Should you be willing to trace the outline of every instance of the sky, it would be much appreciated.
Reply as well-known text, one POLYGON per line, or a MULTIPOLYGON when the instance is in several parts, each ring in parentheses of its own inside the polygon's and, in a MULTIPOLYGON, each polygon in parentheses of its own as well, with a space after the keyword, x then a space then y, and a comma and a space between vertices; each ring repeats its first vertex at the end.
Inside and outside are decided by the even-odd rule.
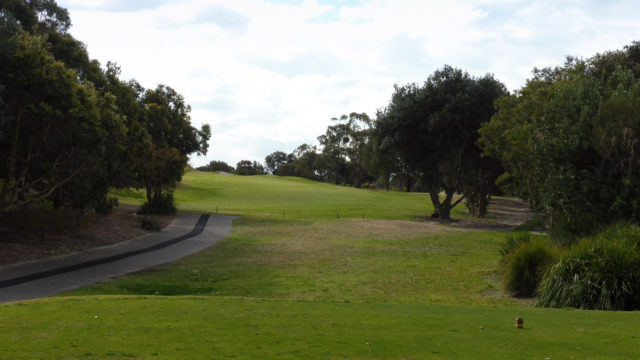
POLYGON ((71 35, 86 44, 90 56, 104 65, 110 60, 121 66, 123 80, 135 79, 148 89, 164 83, 178 91, 192 108, 191 123, 198 128, 206 123, 213 127, 208 155, 190 157, 192 166, 206 165, 210 160, 222 160, 233 166, 240 160, 264 161, 265 156, 275 151, 290 152, 304 142, 316 146, 318 136, 324 133, 332 118, 353 112, 365 112, 372 117, 389 103, 395 84, 422 83, 437 69, 449 64, 478 77, 491 73, 512 91, 522 87, 534 68, 562 65, 568 55, 586 58, 606 51, 619 49, 640 39, 640 1, 552 0, 260 0, 57 0, 59 5, 69 10, 72 22, 71 35))

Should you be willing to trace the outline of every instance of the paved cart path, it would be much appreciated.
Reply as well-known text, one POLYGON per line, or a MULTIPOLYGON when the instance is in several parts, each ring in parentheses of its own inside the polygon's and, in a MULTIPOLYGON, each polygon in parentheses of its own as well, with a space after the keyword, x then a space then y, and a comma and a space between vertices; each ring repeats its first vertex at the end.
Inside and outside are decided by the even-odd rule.
POLYGON ((97 248, 84 252, 21 263, 0 267, 0 303, 44 297, 63 292, 175 260, 200 251, 212 245, 230 234, 234 217, 187 214, 179 214, 172 223, 160 232, 110 246, 97 248))

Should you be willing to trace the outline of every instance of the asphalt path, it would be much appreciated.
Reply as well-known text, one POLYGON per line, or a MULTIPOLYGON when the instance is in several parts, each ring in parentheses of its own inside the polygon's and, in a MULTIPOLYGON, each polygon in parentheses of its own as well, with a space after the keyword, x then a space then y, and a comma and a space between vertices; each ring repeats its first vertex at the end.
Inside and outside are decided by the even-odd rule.
POLYGON ((176 260, 209 247, 230 234, 234 217, 187 214, 179 214, 170 225, 160 232, 151 234, 132 240, 109 246, 97 248, 88 251, 0 267, 0 303, 39 298, 53 295, 122 275, 176 260))

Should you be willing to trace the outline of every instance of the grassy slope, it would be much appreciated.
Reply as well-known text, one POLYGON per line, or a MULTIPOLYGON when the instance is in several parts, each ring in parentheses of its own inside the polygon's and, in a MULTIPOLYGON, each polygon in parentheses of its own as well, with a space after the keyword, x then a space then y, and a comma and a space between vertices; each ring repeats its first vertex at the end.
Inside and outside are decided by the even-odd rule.
MULTIPOLYGON (((183 211, 204 212, 215 213, 216 207, 221 214, 281 218, 284 210, 286 218, 313 219, 334 219, 340 217, 413 220, 417 217, 433 214, 433 207, 426 194, 378 191, 358 189, 311 181, 306 179, 291 177, 261 176, 236 176, 220 175, 196 171, 187 173, 175 194, 178 207, 183 211)), ((117 193, 123 202, 143 203, 144 199, 143 192, 121 191, 117 193)), ((454 210, 453 216, 465 216, 461 206, 454 210)))
POLYGON ((74 358, 342 358, 440 358, 444 359, 509 358, 640 358, 640 344, 635 335, 640 329, 639 314, 533 309, 500 295, 492 278, 497 259, 497 247, 503 236, 494 233, 457 231, 409 221, 376 221, 368 218, 412 219, 429 212, 424 195, 378 192, 337 187, 288 178, 264 177, 233 177, 190 172, 176 193, 181 209, 214 212, 216 205, 226 213, 251 214, 235 221, 233 235, 214 248, 178 262, 77 291, 75 295, 111 294, 208 295, 204 297, 106 297, 96 296, 60 298, 0 306, 0 331, 11 336, 0 337, 0 358, 74 358), (525 317, 526 330, 514 330, 513 319, 517 316, 525 317), (354 203, 352 219, 335 219, 336 208, 349 217, 349 203, 354 203), (366 221, 358 214, 366 208, 366 221))

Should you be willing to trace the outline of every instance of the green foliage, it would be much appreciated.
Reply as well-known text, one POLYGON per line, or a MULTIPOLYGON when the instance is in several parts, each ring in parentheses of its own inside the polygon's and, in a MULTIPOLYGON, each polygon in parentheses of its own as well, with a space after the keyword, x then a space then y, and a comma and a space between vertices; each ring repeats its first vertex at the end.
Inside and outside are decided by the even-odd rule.
POLYGON ((531 205, 541 212, 554 236, 568 238, 572 234, 579 236, 591 233, 601 225, 622 219, 640 221, 640 176, 637 167, 640 150, 640 70, 640 44, 636 42, 622 50, 597 55, 587 60, 568 59, 564 66, 537 70, 524 87, 512 95, 501 98, 496 104, 499 112, 479 130, 481 137, 479 141, 486 154, 500 159, 506 171, 500 180, 505 191, 529 200, 531 205))
POLYGON ((146 124, 146 129, 153 146, 143 153, 141 160, 138 164, 138 179, 144 186, 147 192, 147 202, 153 211, 170 211, 163 208, 162 192, 171 191, 181 179, 188 161, 188 155, 195 153, 204 156, 207 152, 211 132, 209 124, 204 124, 201 130, 198 130, 191 125, 190 118, 191 107, 184 102, 184 97, 172 88, 161 84, 157 86, 155 90, 147 90, 143 95, 140 101, 144 104, 146 124))
POLYGON ((282 164, 274 171, 274 175, 281 176, 295 176, 313 180, 327 181, 324 170, 324 158, 317 153, 315 147, 310 146, 307 144, 302 144, 286 157, 292 161, 282 164))
POLYGON ((568 252, 551 270, 541 284, 538 306, 547 307, 573 307, 583 309, 614 310, 635 310, 640 309, 640 253, 638 249, 638 243, 640 239, 640 230, 637 225, 621 224, 616 224, 604 230, 595 236, 583 239, 568 252))
POLYGON ((284 152, 280 151, 275 151, 265 157, 265 163, 266 171, 271 174, 275 174, 280 167, 281 166, 291 162, 295 160, 293 153, 288 155, 284 152))
POLYGON ((198 167, 197 170, 201 171, 218 172, 223 172, 234 173, 235 169, 234 168, 223 161, 217 161, 213 160, 208 164, 207 165, 198 167))
POLYGON ((144 89, 135 81, 124 82, 119 79, 120 69, 110 62, 104 72, 97 61, 89 58, 85 45, 66 32, 71 24, 68 12, 51 0, 28 1, 8 0, 0 4, 0 85, 0 154, 0 212, 10 212, 44 200, 50 201, 56 209, 67 208, 81 209, 93 207, 99 212, 108 212, 111 205, 104 197, 113 186, 145 188, 149 203, 158 203, 162 193, 172 189, 182 176, 190 153, 206 154, 211 128, 206 124, 199 130, 190 125, 190 108, 179 93, 167 86, 160 85, 153 91, 144 89))
POLYGON ((545 230, 544 223, 542 219, 538 217, 535 217, 537 218, 524 222, 526 223, 521 224, 516 227, 514 231, 521 232, 530 232, 535 231, 542 232, 545 230))
POLYGON ((142 228, 147 230, 156 231, 160 231, 161 229, 160 223, 158 221, 155 217, 149 216, 143 216, 140 218, 141 226, 142 228))
POLYGON ((145 202, 142 206, 139 212, 141 214, 168 215, 173 215, 177 213, 177 209, 174 202, 173 192, 170 191, 161 193, 158 197, 154 196, 150 202, 145 202))
POLYGON ((536 291, 543 277, 551 266, 556 263, 559 256, 559 252, 545 237, 536 237, 532 238, 525 233, 519 233, 507 238, 500 251, 502 255, 502 267, 503 271, 502 282, 504 289, 515 296, 522 297, 530 297, 536 294, 536 291))
POLYGON ((104 215, 104 216, 108 215, 112 212, 113 208, 118 206, 118 198, 113 196, 105 196, 105 197, 94 204, 94 209, 97 214, 104 215))
POLYGON ((596 234, 594 237, 600 241, 607 241, 614 240, 631 247, 634 247, 640 249, 640 225, 628 222, 617 222, 606 227, 596 234))
POLYGON ((366 113, 356 113, 354 112, 348 115, 343 115, 339 118, 332 118, 337 124, 328 127, 325 134, 319 136, 318 140, 321 146, 320 161, 316 162, 317 171, 325 181, 329 181, 338 184, 350 184, 358 188, 370 177, 364 167, 364 154, 366 149, 366 143, 371 131, 372 122, 366 113))
MULTIPOLYGON (((372 121, 366 113, 353 112, 348 115, 343 115, 339 118, 331 118, 337 124, 328 126, 324 134, 317 137, 320 146, 301 145, 289 154, 279 151, 274 152, 265 158, 266 169, 271 173, 280 176, 296 176, 314 180, 344 185, 350 185, 358 188, 375 180, 374 174, 378 173, 377 167, 379 163, 376 149, 372 142, 372 121)), ((391 173, 387 173, 387 178, 391 177, 391 173)))
POLYGON ((470 196, 471 210, 481 216, 485 212, 488 186, 499 174, 493 170, 494 164, 486 159, 482 159, 480 150, 477 146, 478 130, 483 122, 488 121, 494 113, 493 102, 507 92, 504 85, 489 75, 479 78, 473 78, 467 73, 446 65, 444 68, 433 73, 422 86, 411 84, 404 86, 397 86, 388 106, 378 113, 375 133, 382 151, 395 154, 401 160, 400 164, 406 167, 404 174, 419 173, 421 182, 428 192, 440 218, 444 220, 450 220, 450 210, 470 196), (453 200, 455 192, 463 192, 463 197, 453 200), (442 200, 439 195, 442 191, 446 194, 442 200))
POLYGON ((0 144, 3 155, 0 170, 3 185, 0 191, 0 211, 11 211, 44 199, 52 200, 55 207, 82 208, 102 199, 106 195, 117 168, 118 159, 122 154, 125 129, 122 117, 117 113, 112 96, 100 94, 91 83, 78 82, 77 73, 55 58, 47 49, 47 45, 42 38, 21 33, 11 38, 11 56, 5 69, 0 75, 0 83, 5 84, 4 99, 7 104, 0 133, 8 135, 0 144))
POLYGON ((500 261, 504 265, 508 260, 509 255, 519 246, 523 243, 527 243, 531 241, 531 234, 527 232, 523 231, 519 231, 508 235, 505 238, 505 240, 499 249, 499 253, 501 257, 500 261))
POLYGON ((242 160, 236 164, 235 175, 265 175, 265 170, 263 165, 256 161, 251 162, 250 160, 242 160))

